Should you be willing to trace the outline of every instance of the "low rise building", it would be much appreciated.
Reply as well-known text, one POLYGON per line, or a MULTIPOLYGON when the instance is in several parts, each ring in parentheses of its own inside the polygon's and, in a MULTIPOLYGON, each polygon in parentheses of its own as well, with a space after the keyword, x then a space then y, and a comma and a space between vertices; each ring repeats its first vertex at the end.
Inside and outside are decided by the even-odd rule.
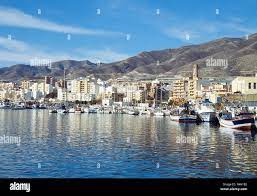
POLYGON ((232 82, 232 93, 239 92, 244 95, 257 94, 257 77, 236 77, 232 82))

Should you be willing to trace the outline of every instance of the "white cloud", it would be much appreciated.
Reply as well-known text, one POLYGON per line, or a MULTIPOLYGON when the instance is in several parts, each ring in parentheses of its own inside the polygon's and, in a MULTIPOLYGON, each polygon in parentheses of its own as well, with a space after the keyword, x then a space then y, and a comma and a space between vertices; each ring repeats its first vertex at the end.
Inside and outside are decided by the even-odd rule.
POLYGON ((120 53, 112 50, 108 48, 100 50, 82 49, 76 49, 68 53, 62 52, 52 52, 46 51, 41 48, 38 48, 31 45, 22 41, 14 40, 15 39, 9 40, 3 37, 0 37, 0 63, 3 62, 12 64, 13 63, 22 63, 29 64, 31 60, 36 58, 41 59, 49 59, 53 62, 56 61, 72 59, 75 60, 89 60, 93 62, 97 62, 100 61, 104 63, 108 63, 125 59, 129 57, 127 54, 120 53))
POLYGON ((167 35, 172 38, 176 38, 181 40, 182 41, 189 41, 189 40, 194 39, 199 37, 199 34, 196 32, 188 30, 182 28, 182 29, 174 27, 170 28, 166 29, 165 28, 164 33, 167 35), (188 40, 186 39, 190 39, 188 40))
POLYGON ((28 45, 23 42, 11 39, 11 40, 7 38, 3 37, 0 37, 0 47, 10 50, 18 51, 20 52, 24 51, 28 49, 28 45))
POLYGON ((242 36, 245 34, 252 34, 257 32, 257 28, 248 26, 245 26, 242 19, 238 18, 232 18, 230 19, 224 20, 223 22, 209 21, 187 21, 187 23, 182 23, 177 21, 172 23, 172 27, 164 28, 163 29, 163 33, 167 35, 168 37, 178 39, 184 42, 189 41, 187 40, 186 39, 187 33, 190 37, 190 41, 198 43, 201 42, 209 41, 218 38, 221 34, 221 33, 225 36, 242 36))
POLYGON ((128 56, 130 55, 126 54, 117 52, 108 48, 103 49, 99 50, 93 50, 80 48, 75 51, 81 54, 79 55, 84 57, 84 59, 87 59, 93 62, 97 62, 99 61, 104 63, 108 63, 118 61, 123 60, 130 57, 128 56))
POLYGON ((191 41, 196 42, 194 41, 205 40, 209 38, 213 38, 213 35, 218 32, 218 27, 217 23, 213 22, 199 21, 194 21, 180 22, 178 18, 176 21, 173 21, 172 27, 164 28, 163 33, 172 38, 175 38, 185 42, 191 41), (187 35, 189 35, 189 40, 185 39, 187 38, 187 35))
POLYGON ((37 58, 46 59, 50 59, 53 61, 63 60, 67 59, 71 59, 71 56, 67 54, 63 53, 56 53, 44 51, 22 41, 17 40, 13 39, 10 40, 6 38, 2 37, 0 37, 0 62, 21 63, 29 64, 27 63, 29 63, 31 59, 37 58))
MULTIPOLYGON (((29 64, 31 60, 36 58, 39 59, 50 59, 52 62, 62 60, 72 59, 73 58, 69 55, 64 53, 49 53, 42 51, 38 50, 35 48, 31 47, 30 50, 22 52, 13 51, 3 50, 0 49, 0 62, 11 63, 8 65, 10 65, 14 63, 20 64, 19 63, 29 64)), ((7 66, 6 64, 4 65, 0 64, 3 66, 7 66)))
POLYGON ((227 23, 226 26, 234 30, 235 31, 247 34, 252 34, 257 32, 257 28, 255 27, 246 27, 240 24, 232 23, 227 23))
POLYGON ((64 33, 78 34, 87 35, 103 35, 107 36, 108 35, 123 35, 123 33, 102 30, 98 30, 83 28, 60 24, 46 20, 40 19, 33 16, 27 14, 19 10, 12 8, 4 7, 0 7, 0 26, 10 26, 24 28, 28 28, 42 30, 55 32, 64 33))

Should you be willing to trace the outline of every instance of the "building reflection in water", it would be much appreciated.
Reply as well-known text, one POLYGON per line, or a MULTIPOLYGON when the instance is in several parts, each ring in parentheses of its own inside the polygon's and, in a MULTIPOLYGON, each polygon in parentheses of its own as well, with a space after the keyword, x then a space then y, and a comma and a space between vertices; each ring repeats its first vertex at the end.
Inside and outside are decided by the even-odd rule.
MULTIPOLYGON (((235 134, 235 131, 222 128, 205 123, 199 125, 193 124, 180 124, 173 122, 168 118, 141 116, 98 114, 49 114, 47 110, 39 110, 17 111, 5 110, 7 111, 0 111, 0 134, 21 135, 25 142, 39 143, 39 147, 42 152, 41 156, 48 156, 52 148, 58 150, 63 149, 76 150, 83 162, 92 159, 100 162, 106 159, 113 164, 128 165, 135 163, 134 167, 139 166, 149 165, 149 167, 143 168, 147 171, 157 163, 162 167, 169 168, 169 170, 177 174, 174 177, 180 176, 195 177, 196 175, 217 177, 231 177, 239 172, 243 172, 252 174, 256 176, 257 166, 257 145, 256 141, 252 141, 248 134, 235 134), (178 138, 190 138, 193 140, 178 140, 178 138)), ((123 169, 115 167, 115 171, 119 173, 123 173, 123 169)), ((66 156, 64 151, 62 156, 66 156)))

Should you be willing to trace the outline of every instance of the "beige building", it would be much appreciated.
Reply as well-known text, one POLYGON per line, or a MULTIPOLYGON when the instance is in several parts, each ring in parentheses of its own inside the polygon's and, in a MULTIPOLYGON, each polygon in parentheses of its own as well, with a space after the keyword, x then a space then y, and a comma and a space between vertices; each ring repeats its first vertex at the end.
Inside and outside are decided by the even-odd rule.
POLYGON ((188 91, 188 98, 191 99, 196 99, 198 94, 197 95, 198 89, 198 80, 195 80, 193 79, 188 81, 189 86, 188 91))
POLYGON ((236 77, 232 82, 232 93, 239 92, 245 95, 253 94, 257 94, 257 77, 236 77))
POLYGON ((172 98, 184 98, 188 97, 188 83, 187 81, 183 79, 178 79, 180 80, 175 80, 173 83, 173 89, 172 98))
POLYGON ((173 87, 172 98, 179 98, 192 99, 196 99, 198 94, 199 86, 199 84, 198 79, 199 81, 198 74, 198 65, 193 65, 193 77, 188 78, 184 78, 176 80, 173 83, 173 87))
POLYGON ((30 87, 30 81, 24 80, 21 82, 21 88, 24 89, 29 89, 30 87))
POLYGON ((137 90, 135 93, 134 98, 137 102, 142 102, 140 103, 145 102, 145 91, 141 90, 137 90))
POLYGON ((89 93, 90 91, 90 80, 88 79, 78 79, 76 80, 72 80, 71 83, 71 92, 74 93, 89 93))
POLYGON ((14 89, 15 85, 15 83, 9 82, 0 82, 0 89, 14 89))
POLYGON ((96 99, 96 98, 99 94, 99 86, 96 81, 89 78, 77 78, 79 79, 71 80, 67 81, 67 90, 63 88, 58 88, 57 95, 57 99, 61 101, 65 100, 70 101, 91 101, 96 99))
POLYGON ((7 91, 5 90, 0 90, 0 99, 1 101, 6 99, 7 97, 7 91))

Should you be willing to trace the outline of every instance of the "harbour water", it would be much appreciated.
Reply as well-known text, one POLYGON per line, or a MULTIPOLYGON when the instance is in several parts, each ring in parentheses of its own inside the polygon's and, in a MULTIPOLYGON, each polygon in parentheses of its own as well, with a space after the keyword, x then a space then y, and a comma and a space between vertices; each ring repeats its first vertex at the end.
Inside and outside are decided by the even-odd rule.
POLYGON ((125 114, 51 114, 46 110, 0 110, 0 162, 0 178, 121 178, 257 178, 257 142, 253 141, 250 134, 240 132, 204 123, 199 125, 193 124, 180 124, 173 122, 167 117, 134 116, 125 114), (6 137, 16 137, 20 138, 20 143, 3 142, 6 137))

